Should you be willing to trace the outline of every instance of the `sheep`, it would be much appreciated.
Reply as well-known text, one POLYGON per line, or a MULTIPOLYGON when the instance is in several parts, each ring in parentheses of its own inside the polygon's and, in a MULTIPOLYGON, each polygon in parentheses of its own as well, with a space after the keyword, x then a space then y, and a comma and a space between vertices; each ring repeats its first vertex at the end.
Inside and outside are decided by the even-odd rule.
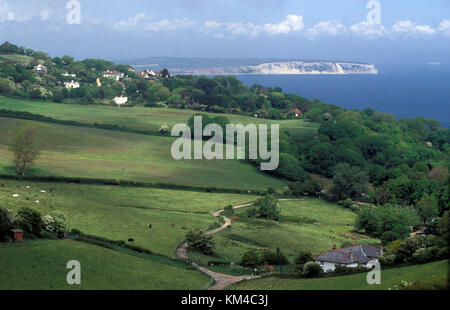
POLYGON ((40 201, 38 200, 36 200, 36 203, 40 203, 40 201))
POLYGON ((18 198, 20 196, 17 194, 13 194, 13 198, 18 198))
POLYGON ((41 190, 40 193, 46 193, 46 191, 45 190, 41 190))
POLYGON ((133 238, 129 238, 128 241, 129 242, 134 242, 134 239, 133 238))

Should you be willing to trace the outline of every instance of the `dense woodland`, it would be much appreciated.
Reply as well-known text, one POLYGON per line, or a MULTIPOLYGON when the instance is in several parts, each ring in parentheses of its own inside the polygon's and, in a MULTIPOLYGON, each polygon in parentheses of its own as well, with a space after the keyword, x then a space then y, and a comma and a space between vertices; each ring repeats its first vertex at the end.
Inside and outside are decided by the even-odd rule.
MULTIPOLYGON (((274 174, 291 182, 282 194, 318 196, 359 211, 358 227, 388 242, 408 236, 411 227, 428 226, 430 231, 437 228, 439 219, 450 207, 449 179, 450 129, 442 128, 439 122, 423 118, 397 119, 392 115, 369 109, 363 111, 349 110, 315 100, 309 100, 297 95, 283 93, 282 89, 254 85, 249 88, 233 76, 218 76, 211 78, 203 76, 172 76, 165 70, 161 77, 151 80, 141 78, 126 65, 116 65, 108 61, 93 59, 78 61, 69 56, 51 58, 47 54, 20 47, 7 42, 0 46, 0 94, 10 97, 53 101, 58 103, 109 104, 114 97, 123 95, 128 97, 130 105, 150 107, 167 107, 219 113, 238 114, 270 119, 302 118, 320 125, 316 136, 300 139, 291 132, 282 132, 280 138, 280 165, 274 174), (105 70, 118 70, 126 76, 119 81, 102 77, 105 70), (76 76, 81 88, 66 89, 63 83, 75 78, 62 76, 67 72, 76 76), (36 64, 44 64, 48 69, 47 75, 36 74, 33 69, 36 64), (375 209, 352 203, 356 201, 370 203, 384 207, 375 209), (12 55, 28 57, 29 63, 8 57, 12 55), (97 86, 97 77, 101 82, 101 86, 97 86)), ((225 125, 229 121, 225 115, 208 120, 225 125)))

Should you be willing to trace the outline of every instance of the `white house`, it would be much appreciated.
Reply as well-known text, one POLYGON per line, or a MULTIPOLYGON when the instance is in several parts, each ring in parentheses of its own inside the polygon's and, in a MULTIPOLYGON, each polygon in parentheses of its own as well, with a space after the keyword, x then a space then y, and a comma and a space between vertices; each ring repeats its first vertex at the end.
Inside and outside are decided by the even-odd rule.
POLYGON ((38 64, 38 65, 34 67, 34 71, 41 74, 46 74, 47 72, 47 67, 41 64, 38 64))
POLYGON ((69 74, 67 71, 63 76, 67 77, 71 77, 75 78, 76 76, 76 74, 69 74))
POLYGON ((72 89, 79 88, 80 86, 80 85, 78 82, 74 82, 73 80, 70 82, 64 82, 65 87, 68 89, 72 89))
POLYGON ((103 74, 103 77, 109 78, 113 78, 117 81, 124 77, 124 74, 118 71, 114 70, 110 71, 110 69, 103 74))
POLYGON ((324 272, 334 271, 338 265, 349 267, 354 267, 363 266, 367 268, 371 268, 373 267, 370 261, 378 261, 378 257, 383 255, 383 249, 382 247, 379 249, 373 246, 365 245, 351 245, 353 246, 337 249, 335 245, 332 250, 324 253, 320 255, 314 259, 316 263, 320 264, 324 272))
POLYGON ((122 97, 116 97, 114 98, 114 102, 118 105, 120 105, 125 104, 128 100, 128 98, 126 97, 120 96, 122 97))

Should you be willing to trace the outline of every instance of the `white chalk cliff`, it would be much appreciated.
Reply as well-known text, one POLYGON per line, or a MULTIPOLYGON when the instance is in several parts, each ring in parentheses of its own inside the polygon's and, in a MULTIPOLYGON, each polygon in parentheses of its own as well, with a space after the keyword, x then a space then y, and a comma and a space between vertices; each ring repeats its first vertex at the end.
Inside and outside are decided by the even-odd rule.
POLYGON ((334 74, 338 75, 353 74, 378 74, 378 71, 373 64, 347 63, 348 62, 316 62, 294 61, 287 62, 283 62, 265 63, 254 66, 244 66, 240 67, 241 74, 278 74, 282 75, 287 74, 334 74))

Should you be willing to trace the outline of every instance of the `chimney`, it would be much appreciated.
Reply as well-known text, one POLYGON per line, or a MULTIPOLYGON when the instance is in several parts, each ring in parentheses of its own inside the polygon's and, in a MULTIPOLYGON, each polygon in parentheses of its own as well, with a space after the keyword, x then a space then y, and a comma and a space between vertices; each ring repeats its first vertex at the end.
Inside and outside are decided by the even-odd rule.
POLYGON ((380 242, 380 255, 378 256, 383 256, 384 255, 383 244, 384 243, 380 242))
POLYGON ((350 248, 350 261, 353 261, 353 248, 350 248))
POLYGON ((338 249, 336 248, 336 244, 333 245, 333 250, 334 250, 338 249))

